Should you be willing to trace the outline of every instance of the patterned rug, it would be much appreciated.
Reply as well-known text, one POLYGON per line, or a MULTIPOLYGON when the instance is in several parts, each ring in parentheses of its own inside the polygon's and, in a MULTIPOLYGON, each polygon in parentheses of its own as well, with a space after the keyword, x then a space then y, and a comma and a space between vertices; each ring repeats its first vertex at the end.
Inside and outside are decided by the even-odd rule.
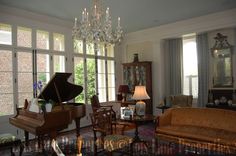
MULTIPOLYGON (((180 145, 172 143, 162 141, 158 141, 158 144, 155 144, 155 126, 152 122, 139 127, 139 135, 141 139, 146 141, 146 147, 144 143, 138 143, 134 145, 133 152, 133 156, 149 156, 166 155, 173 156, 178 155, 176 156, 186 155, 190 156, 195 155, 199 156, 200 155, 215 155, 219 156, 224 154, 214 153, 210 151, 197 151, 189 147, 180 146, 180 145)), ((60 148, 66 156, 76 156, 77 151, 76 142, 76 132, 67 132, 69 133, 64 133, 57 137, 57 141, 60 148)), ((42 148, 39 148, 37 143, 35 140, 31 140, 28 147, 25 147, 23 154, 23 156, 48 156, 52 155, 53 151, 50 145, 50 140, 46 138, 44 141, 44 147, 45 151, 43 153, 42 148)), ((83 156, 89 156, 93 155, 93 132, 91 127, 81 128, 81 134, 83 138, 82 152, 83 156)), ((124 155, 119 152, 125 152, 130 151, 128 147, 118 151, 113 154, 113 156, 124 155)), ((131 130, 125 131, 125 135, 129 136, 134 137, 135 129, 129 129, 131 130)), ((0 151, 0 156, 10 156, 10 150, 6 150, 4 151, 0 151)), ((19 156, 19 148, 16 147, 12 150, 19 156)), ((106 155, 103 151, 100 155, 106 155)))

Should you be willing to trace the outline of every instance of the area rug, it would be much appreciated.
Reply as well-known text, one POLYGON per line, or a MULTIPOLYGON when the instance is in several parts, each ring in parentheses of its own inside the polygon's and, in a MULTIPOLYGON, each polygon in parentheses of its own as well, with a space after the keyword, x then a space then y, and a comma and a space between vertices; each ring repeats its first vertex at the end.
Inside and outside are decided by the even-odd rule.
MULTIPOLYGON (((200 155, 215 155, 219 156, 225 154, 216 153, 209 151, 203 150, 205 151, 193 149, 189 147, 180 146, 180 145, 163 141, 158 141, 158 145, 155 141, 155 124, 149 123, 139 127, 139 135, 141 139, 145 141, 145 143, 138 143, 134 145, 132 156, 151 156, 166 155, 173 156, 177 155, 178 156, 185 155, 190 156, 195 155, 199 156, 200 155)), ((66 156, 76 156, 77 152, 76 139, 76 132, 70 132, 68 133, 64 133, 57 137, 57 141, 60 148, 66 156)), ((48 156, 52 155, 53 151, 50 145, 50 141, 47 137, 44 141, 44 151, 38 147, 37 141, 33 140, 30 141, 29 146, 24 148, 23 156, 48 156)), ((83 156, 93 156, 93 132, 91 127, 81 128, 81 134, 83 139, 82 152, 83 156)), ((115 152, 112 156, 125 155, 119 152, 130 152, 129 146, 125 148, 115 152)), ((129 129, 131 130, 125 131, 125 135, 133 137, 135 133, 135 129, 129 129)), ((6 151, 0 151, 0 156, 10 156, 10 150, 6 151)), ((18 155, 19 153, 19 148, 16 147, 12 150, 18 155)), ((100 155, 102 156, 107 153, 101 152, 100 155)), ((128 155, 130 154, 125 154, 128 155)))

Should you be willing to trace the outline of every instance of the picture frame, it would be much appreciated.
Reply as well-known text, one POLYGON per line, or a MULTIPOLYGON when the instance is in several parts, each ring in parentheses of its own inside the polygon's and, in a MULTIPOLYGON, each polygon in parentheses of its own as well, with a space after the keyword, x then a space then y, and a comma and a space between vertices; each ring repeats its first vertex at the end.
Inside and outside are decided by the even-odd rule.
POLYGON ((129 116, 133 116, 133 110, 128 107, 121 107, 121 117, 122 119, 129 118, 131 117, 129 116))

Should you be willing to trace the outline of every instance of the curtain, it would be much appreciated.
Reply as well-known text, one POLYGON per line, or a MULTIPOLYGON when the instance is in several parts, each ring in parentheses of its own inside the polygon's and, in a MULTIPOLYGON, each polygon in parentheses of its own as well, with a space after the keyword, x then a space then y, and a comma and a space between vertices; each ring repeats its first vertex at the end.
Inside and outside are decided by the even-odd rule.
POLYGON ((181 94, 182 92, 182 79, 181 81, 182 73, 182 56, 183 54, 182 38, 177 38, 179 39, 172 39, 166 40, 165 45, 165 60, 166 70, 165 68, 167 81, 166 88, 166 95, 174 95, 181 94))
POLYGON ((204 107, 208 100, 208 90, 209 70, 209 54, 210 56, 208 45, 208 38, 207 33, 203 33, 205 34, 201 34, 197 35, 196 41, 197 43, 197 48, 198 66, 198 101, 197 106, 200 107, 204 107))

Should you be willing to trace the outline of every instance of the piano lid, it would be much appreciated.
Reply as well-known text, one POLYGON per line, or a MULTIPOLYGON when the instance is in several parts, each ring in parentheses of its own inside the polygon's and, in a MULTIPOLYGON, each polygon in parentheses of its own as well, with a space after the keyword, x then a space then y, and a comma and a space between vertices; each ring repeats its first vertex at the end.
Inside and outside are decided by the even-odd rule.
POLYGON ((69 83, 67 80, 72 74, 73 73, 55 73, 54 75, 39 95, 38 98, 43 99, 47 101, 51 99, 52 100, 58 103, 59 102, 63 102, 68 101, 74 98, 78 95, 83 91, 83 87, 82 86, 69 83))

